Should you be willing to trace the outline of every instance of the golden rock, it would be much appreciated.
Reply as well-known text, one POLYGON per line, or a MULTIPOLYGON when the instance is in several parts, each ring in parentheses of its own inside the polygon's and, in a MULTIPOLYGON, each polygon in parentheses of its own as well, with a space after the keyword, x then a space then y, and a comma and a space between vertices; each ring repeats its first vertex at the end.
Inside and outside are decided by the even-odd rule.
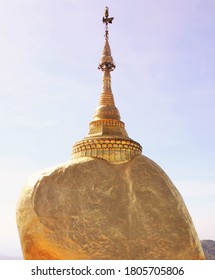
POLYGON ((104 50, 99 66, 103 73, 103 84, 99 102, 92 122, 90 122, 88 135, 73 146, 72 160, 66 163, 45 171, 31 178, 24 188, 17 207, 17 222, 23 253, 25 259, 57 259, 61 260, 90 259, 96 260, 161 259, 205 259, 201 245, 190 216, 181 196, 171 181, 161 168, 151 160, 141 154, 143 149, 140 144, 130 138, 125 129, 125 125, 121 120, 119 112, 115 105, 111 87, 111 78, 110 74, 115 68, 108 40, 108 24, 112 22, 113 18, 109 18, 107 13, 103 21, 106 25, 104 50))
POLYGON ((173 184, 161 168, 147 157, 140 155, 125 163, 114 164, 102 159, 84 158, 72 161, 42 173, 29 181, 24 190, 18 206, 17 219, 24 258, 29 259, 120 259, 124 260, 131 259, 204 259, 204 255, 190 216, 181 196, 173 184))

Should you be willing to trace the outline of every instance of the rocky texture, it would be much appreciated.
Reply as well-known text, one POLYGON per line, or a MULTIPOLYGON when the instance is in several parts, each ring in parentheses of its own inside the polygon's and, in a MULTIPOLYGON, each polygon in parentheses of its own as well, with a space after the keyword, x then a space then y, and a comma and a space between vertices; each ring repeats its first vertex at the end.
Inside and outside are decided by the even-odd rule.
POLYGON ((23 190, 17 209, 17 221, 23 253, 25 259, 165 259, 204 259, 202 248, 191 219, 181 196, 170 180, 160 167, 145 156, 138 156, 124 164, 112 164, 102 159, 84 158, 72 161, 44 172, 32 179, 23 190))
POLYGON ((213 240, 202 240, 201 243, 205 256, 207 260, 215 260, 215 241, 213 240))

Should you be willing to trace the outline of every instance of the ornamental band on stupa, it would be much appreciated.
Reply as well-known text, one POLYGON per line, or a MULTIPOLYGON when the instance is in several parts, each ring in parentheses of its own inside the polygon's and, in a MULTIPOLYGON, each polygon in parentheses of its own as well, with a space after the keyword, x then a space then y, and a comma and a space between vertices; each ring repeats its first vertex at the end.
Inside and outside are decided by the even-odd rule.
POLYGON ((102 55, 98 69, 102 70, 103 74, 103 79, 102 90, 99 101, 99 105, 96 110, 92 121, 89 126, 89 133, 85 138, 74 145, 72 159, 89 156, 106 159, 111 162, 115 162, 117 163, 126 161, 141 153, 142 149, 141 145, 130 138, 129 138, 125 128, 125 124, 121 121, 120 114, 115 105, 114 99, 111 87, 111 76, 110 72, 114 70, 116 66, 111 55, 111 50, 109 44, 109 37, 108 24, 113 22, 114 17, 109 18, 108 8, 106 6, 105 15, 103 18, 103 22, 105 25, 105 43, 102 55))
POLYGON ((181 195, 164 171, 152 160, 141 154, 142 150, 141 145, 129 138, 114 102, 111 86, 111 79, 110 72, 116 68, 112 57, 108 40, 108 25, 114 20, 109 16, 107 7, 103 19, 105 26, 105 44, 99 67, 103 74, 103 83, 99 103, 92 122, 90 122, 88 135, 73 146, 72 159, 66 162, 32 175, 26 183, 21 193, 17 208, 17 223, 24 259, 31 260, 151 260, 165 259, 169 260, 198 259, 205 259, 201 245, 191 218, 181 195))

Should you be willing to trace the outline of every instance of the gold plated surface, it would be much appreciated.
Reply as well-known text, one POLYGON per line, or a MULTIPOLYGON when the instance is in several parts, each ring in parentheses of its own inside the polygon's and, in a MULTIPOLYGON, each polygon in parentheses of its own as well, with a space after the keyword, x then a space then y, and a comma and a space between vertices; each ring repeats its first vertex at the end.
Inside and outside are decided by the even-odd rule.
POLYGON ((100 260, 107 259, 111 260, 172 259, 204 259, 204 255, 197 235, 190 216, 181 196, 169 178, 159 166, 145 156, 141 155, 121 164, 112 164, 105 160, 90 157, 77 159, 46 171, 30 179, 26 185, 19 202, 17 212, 17 220, 22 248, 25 259, 87 259, 100 260))
POLYGON ((74 145, 73 149, 74 153, 73 154, 73 158, 88 157, 93 157, 102 158, 114 163, 116 162, 118 163, 122 162, 127 161, 137 155, 141 154, 141 150, 138 143, 132 140, 126 140, 110 138, 90 138, 92 139, 87 139, 79 142, 74 145))
POLYGON ((99 104, 96 110, 92 121, 90 122, 88 135, 82 140, 74 144, 73 149, 72 158, 74 159, 88 156, 102 158, 114 163, 118 163, 126 161, 141 153, 142 149, 141 145, 135 141, 129 138, 125 128, 125 124, 121 121, 120 114, 117 108, 116 108, 111 86, 111 76, 110 72, 114 70, 116 66, 113 60, 109 43, 109 37, 108 24, 113 22, 113 18, 109 18, 109 12, 107 6, 105 12, 105 17, 103 17, 103 23, 105 23, 105 42, 100 63, 98 68, 103 72, 102 86, 102 90, 99 101, 99 104), (104 139, 108 144, 104 143, 104 139))

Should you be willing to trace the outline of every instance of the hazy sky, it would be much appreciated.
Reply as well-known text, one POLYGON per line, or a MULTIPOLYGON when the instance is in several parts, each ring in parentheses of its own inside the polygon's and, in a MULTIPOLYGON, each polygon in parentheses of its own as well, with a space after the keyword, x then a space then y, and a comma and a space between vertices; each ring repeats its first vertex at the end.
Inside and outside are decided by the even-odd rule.
POLYGON ((102 75, 97 69, 104 41, 104 27, 101 21, 106 4, 110 9, 110 15, 115 17, 110 29, 110 43, 114 59, 117 66, 112 75, 112 86, 116 104, 126 125, 128 135, 142 145, 144 154, 159 164, 169 176, 184 198, 200 239, 215 239, 215 108, 215 16, 215 0, 135 0, 131 1, 119 0, 106 1, 98 0, 85 1, 61 0, 0 0, 0 128, 1 132, 0 149, 0 255, 20 256, 21 252, 15 218, 16 205, 19 195, 27 177, 34 172, 70 159, 73 144, 88 134, 88 126, 97 105, 101 89, 102 75))

